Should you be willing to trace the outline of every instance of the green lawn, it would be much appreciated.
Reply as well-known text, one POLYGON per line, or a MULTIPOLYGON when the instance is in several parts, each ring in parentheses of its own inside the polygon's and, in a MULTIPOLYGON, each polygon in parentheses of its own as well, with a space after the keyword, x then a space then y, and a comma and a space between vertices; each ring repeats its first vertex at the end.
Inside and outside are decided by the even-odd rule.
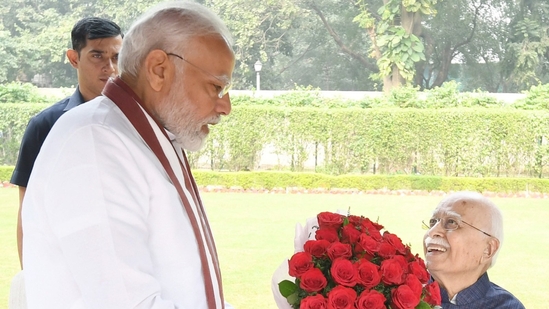
MULTIPOLYGON (((400 236, 404 242, 412 245, 412 251, 422 254, 421 242, 424 232, 421 228, 421 220, 427 218, 441 197, 421 196, 339 195, 308 195, 207 193, 202 195, 214 231, 222 268, 226 298, 237 309, 276 309, 270 290, 271 275, 280 264, 293 253, 293 242, 295 223, 302 223, 319 212, 351 208, 351 213, 377 219, 390 231, 400 236)), ((546 281, 549 276, 549 269, 545 265, 549 260, 549 228, 547 224, 549 217, 549 200, 535 199, 509 199, 494 199, 504 212, 506 238, 496 266, 489 272, 492 280, 515 294, 530 309, 547 309, 549 301, 549 285, 546 281)), ((17 189, 3 188, 0 192, 0 278, 0 308, 6 308, 10 279, 18 271, 15 237, 15 230, 17 207, 17 189)))
POLYGON ((14 188, 0 188, 0 308, 7 308, 9 291, 9 287, 11 282, 11 278, 16 274, 19 269, 19 263, 17 253, 16 232, 18 201, 18 190, 14 188))

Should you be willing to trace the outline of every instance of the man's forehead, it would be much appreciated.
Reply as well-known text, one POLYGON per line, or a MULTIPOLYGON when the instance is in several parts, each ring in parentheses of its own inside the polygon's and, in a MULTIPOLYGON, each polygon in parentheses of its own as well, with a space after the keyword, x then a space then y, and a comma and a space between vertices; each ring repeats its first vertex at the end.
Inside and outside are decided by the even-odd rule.
POLYGON ((481 203, 473 200, 458 199, 458 200, 447 201, 440 203, 434 211, 433 210, 433 215, 442 216, 451 216, 456 217, 473 216, 482 215, 486 210, 481 203))
POLYGON ((461 217, 462 215, 456 211, 451 209, 446 209, 437 207, 433 212, 433 216, 440 217, 461 217))
POLYGON ((118 36, 111 37, 97 38, 91 39, 87 38, 85 46, 83 46, 83 50, 85 48, 103 51, 104 50, 113 49, 120 50, 122 46, 122 36, 118 35, 118 36))

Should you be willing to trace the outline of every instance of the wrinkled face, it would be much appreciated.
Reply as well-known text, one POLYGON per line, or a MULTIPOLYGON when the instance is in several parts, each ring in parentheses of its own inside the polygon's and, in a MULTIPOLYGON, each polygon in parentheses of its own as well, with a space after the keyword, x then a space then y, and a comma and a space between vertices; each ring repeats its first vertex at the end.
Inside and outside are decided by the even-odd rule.
POLYGON ((192 151, 197 151, 201 149, 209 132, 209 125, 218 124, 221 115, 229 115, 231 108, 229 94, 225 94, 220 98, 219 93, 224 86, 230 81, 234 67, 234 55, 222 38, 209 36, 192 39, 186 52, 174 51, 173 53, 183 56, 185 60, 173 56, 169 56, 176 68, 176 75, 168 94, 155 107, 154 113, 163 125, 176 136, 176 140, 181 144, 183 148, 192 151))
POLYGON ((468 201, 451 201, 446 203, 442 203, 433 211, 432 219, 442 219, 426 232, 424 239, 424 249, 426 265, 430 273, 436 278, 443 276, 461 274, 476 274, 486 267, 487 261, 484 254, 490 237, 462 222, 456 230, 448 231, 443 228, 444 222, 464 221, 476 227, 485 231, 489 230, 490 219, 485 209, 474 202, 468 201))
POLYGON ((89 40, 86 41, 86 46, 81 50, 79 54, 74 50, 69 50, 67 54, 72 66, 77 69, 78 75, 78 81, 81 92, 86 100, 90 100, 100 95, 108 79, 118 73, 118 55, 122 45, 122 36, 114 37, 89 40))

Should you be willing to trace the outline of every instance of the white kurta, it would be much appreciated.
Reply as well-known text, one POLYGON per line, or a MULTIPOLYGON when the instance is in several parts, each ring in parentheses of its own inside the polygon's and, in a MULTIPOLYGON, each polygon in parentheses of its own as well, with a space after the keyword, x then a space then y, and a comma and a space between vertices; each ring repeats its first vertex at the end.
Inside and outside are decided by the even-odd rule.
POLYGON ((196 309, 207 308, 204 280, 196 240, 189 220, 183 209, 177 192, 157 159, 116 105, 107 97, 99 97, 68 112, 58 121, 49 134, 36 161, 25 196, 22 215, 24 235, 24 265, 29 309, 68 308, 167 308, 196 309))

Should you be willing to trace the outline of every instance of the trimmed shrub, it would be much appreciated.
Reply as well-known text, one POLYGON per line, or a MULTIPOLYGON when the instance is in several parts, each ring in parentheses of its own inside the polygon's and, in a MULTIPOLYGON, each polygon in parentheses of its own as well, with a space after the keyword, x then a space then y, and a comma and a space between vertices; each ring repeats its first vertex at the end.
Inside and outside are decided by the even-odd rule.
MULTIPOLYGON (((519 110, 486 98, 480 94, 468 97, 457 92, 458 83, 446 83, 441 87, 425 92, 421 100, 416 88, 404 87, 377 99, 354 101, 321 97, 317 91, 294 91, 277 97, 266 99, 243 96, 233 97, 233 113, 212 129, 205 148, 188 156, 192 168, 209 168, 213 170, 244 171, 266 170, 314 171, 334 175, 361 174, 453 176, 466 177, 549 177, 549 110, 519 110), (266 150, 276 157, 267 167, 261 159, 266 150), (492 108, 469 107, 481 105, 492 108), (468 106, 447 108, 445 106, 468 106)), ((19 144, 29 118, 47 105, 0 103, 0 164, 11 165, 15 164, 19 144)), ((545 87, 532 87, 531 94, 539 102, 543 102, 545 87)))
MULTIPOLYGON (((315 189, 354 189, 362 191, 386 189, 387 190, 405 190, 442 191, 446 192, 466 190, 482 192, 497 192, 514 193, 527 191, 532 192, 549 193, 549 179, 523 178, 480 178, 427 176, 415 175, 344 175, 336 176, 318 173, 307 173, 272 171, 248 172, 218 172, 203 170, 193 170, 193 176, 199 186, 220 186, 226 188, 261 189, 292 188, 315 189)), ((13 166, 0 166, 0 182, 9 181, 14 168, 13 166)))
POLYGON ((0 166, 0 183, 5 181, 9 181, 13 172, 14 168, 13 166, 0 166))
POLYGON ((20 144, 22 138, 26 127, 30 118, 46 107, 51 105, 47 103, 28 103, 24 104, 10 103, 0 104, 0 165, 15 165, 20 144))
POLYGON ((226 188, 237 187, 245 189, 260 189, 287 188, 296 187, 306 189, 356 189, 362 191, 386 189, 391 190, 407 190, 440 191, 448 192, 466 190, 482 192, 493 192, 516 193, 526 191, 544 193, 549 193, 549 179, 523 178, 480 178, 458 177, 444 177, 413 175, 344 175, 336 176, 317 173, 271 172, 266 171, 258 172, 219 172, 196 170, 192 172, 199 186, 205 186, 212 185, 226 188))

